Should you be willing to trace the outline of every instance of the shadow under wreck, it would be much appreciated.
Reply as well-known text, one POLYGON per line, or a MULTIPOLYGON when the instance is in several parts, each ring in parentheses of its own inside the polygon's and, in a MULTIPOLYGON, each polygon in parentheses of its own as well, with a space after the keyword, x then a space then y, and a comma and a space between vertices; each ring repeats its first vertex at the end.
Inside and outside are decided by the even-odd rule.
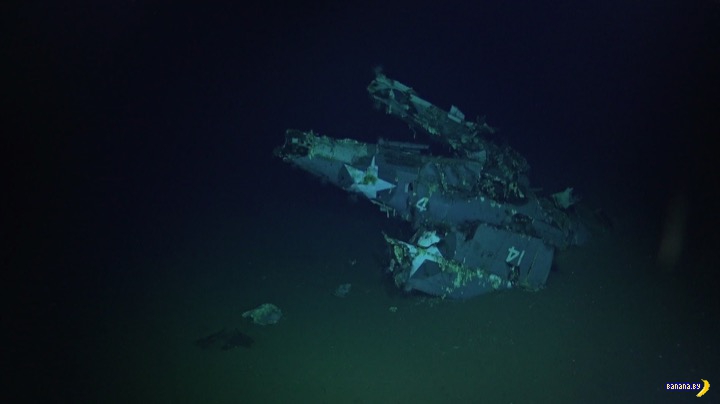
POLYGON ((211 348, 219 346, 221 350, 229 350, 238 347, 251 348, 254 342, 253 338, 245 334, 236 328, 236 329, 229 331, 224 328, 222 330, 200 338, 195 340, 194 344, 199 347, 205 349, 211 348))

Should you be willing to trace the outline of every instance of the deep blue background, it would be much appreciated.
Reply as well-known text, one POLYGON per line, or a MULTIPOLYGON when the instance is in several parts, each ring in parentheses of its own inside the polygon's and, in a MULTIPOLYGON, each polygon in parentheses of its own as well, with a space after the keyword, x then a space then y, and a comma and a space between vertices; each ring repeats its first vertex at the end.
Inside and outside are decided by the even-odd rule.
POLYGON ((277 188, 303 190, 304 178, 272 156, 272 149, 282 143, 285 129, 294 128, 373 142, 379 137, 410 141, 406 126, 374 110, 365 90, 377 66, 443 109, 456 104, 468 117, 486 114, 489 124, 500 128, 499 140, 507 141, 530 161, 532 183, 554 191, 571 185, 581 192, 632 192, 651 214, 661 215, 673 194, 689 195, 692 205, 690 235, 697 250, 711 248, 717 239, 714 191, 718 183, 715 149, 710 146, 720 132, 718 92, 720 6, 717 1, 605 1, 349 2, 316 2, 312 4, 213 2, 190 6, 159 2, 28 2, 3 12, 4 82, 4 127, 6 223, 6 284, 25 295, 16 304, 22 313, 42 316, 52 295, 84 302, 92 297, 115 263, 144 259, 144 252, 168 249, 180 236, 176 230, 192 218, 220 228, 234 217, 246 218, 248 226, 264 226, 277 188))

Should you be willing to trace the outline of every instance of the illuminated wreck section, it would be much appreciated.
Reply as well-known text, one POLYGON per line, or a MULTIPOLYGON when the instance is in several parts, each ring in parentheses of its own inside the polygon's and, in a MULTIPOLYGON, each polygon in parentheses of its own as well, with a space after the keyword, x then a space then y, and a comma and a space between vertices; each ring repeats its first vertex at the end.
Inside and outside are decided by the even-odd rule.
POLYGON ((509 147, 500 147, 485 139, 495 131, 482 120, 469 122, 455 106, 448 113, 418 97, 410 88, 379 73, 368 88, 372 99, 387 112, 406 121, 413 130, 421 130, 433 139, 451 146, 452 156, 431 155, 429 145, 381 140, 375 145, 348 139, 334 139, 309 131, 287 130, 285 144, 274 151, 277 156, 347 191, 362 194, 385 214, 399 217, 411 223, 416 232, 410 240, 400 240, 385 236, 391 254, 389 268, 397 287, 449 298, 468 298, 493 291, 517 287, 533 290, 543 287, 549 274, 555 249, 579 244, 586 239, 588 233, 572 213, 572 188, 541 199, 530 190, 527 175, 529 167, 525 159, 509 147))

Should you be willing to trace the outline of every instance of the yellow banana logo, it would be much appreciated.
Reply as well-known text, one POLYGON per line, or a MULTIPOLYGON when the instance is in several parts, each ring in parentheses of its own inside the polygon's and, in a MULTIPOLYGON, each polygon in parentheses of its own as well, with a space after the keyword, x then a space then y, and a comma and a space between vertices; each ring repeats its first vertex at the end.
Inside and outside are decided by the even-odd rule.
POLYGON ((704 385, 704 386, 701 390, 696 396, 696 397, 700 397, 704 395, 709 389, 710 388, 710 384, 707 380, 703 379, 700 379, 703 381, 704 385))

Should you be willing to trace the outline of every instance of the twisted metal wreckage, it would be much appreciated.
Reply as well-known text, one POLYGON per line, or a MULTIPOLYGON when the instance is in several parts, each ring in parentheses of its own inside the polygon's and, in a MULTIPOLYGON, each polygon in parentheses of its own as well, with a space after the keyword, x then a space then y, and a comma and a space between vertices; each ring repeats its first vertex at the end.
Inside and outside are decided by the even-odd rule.
POLYGON ((544 285, 550 271, 555 250, 582 243, 588 236, 588 231, 574 211, 575 199, 570 188, 546 198, 539 197, 530 189, 527 175, 529 167, 525 159, 509 146, 498 146, 485 138, 496 131, 482 120, 468 121, 460 110, 453 105, 448 112, 419 97, 413 89, 378 72, 367 89, 375 103, 407 123, 412 129, 426 133, 433 140, 445 143, 453 151, 451 156, 433 156, 428 145, 380 140, 374 145, 349 139, 334 139, 309 131, 287 130, 284 144, 274 151, 277 156, 347 191, 362 194, 382 211, 412 223, 416 235, 406 241, 384 236, 392 252, 389 268, 397 287, 449 298, 468 298, 493 291, 517 287, 536 290, 544 285))

